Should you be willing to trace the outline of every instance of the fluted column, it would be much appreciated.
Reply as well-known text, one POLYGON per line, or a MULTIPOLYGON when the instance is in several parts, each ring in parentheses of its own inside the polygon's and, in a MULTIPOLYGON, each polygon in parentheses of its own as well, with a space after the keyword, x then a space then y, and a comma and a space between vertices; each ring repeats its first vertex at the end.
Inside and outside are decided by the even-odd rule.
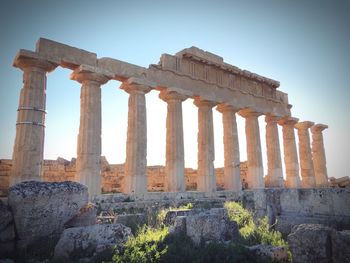
POLYGON ((326 163, 326 159, 324 146, 323 137, 322 131, 328 128, 328 126, 323 124, 317 124, 311 127, 312 139, 312 154, 314 169, 315 173, 316 187, 328 187, 328 179, 326 163))
POLYGON ((286 179, 285 186, 288 188, 300 188, 301 184, 299 173, 299 165, 297 151, 295 136, 294 130, 294 126, 298 121, 300 119, 289 117, 285 117, 277 122, 282 126, 283 138, 284 154, 284 158, 286 173, 286 179))
POLYGON ((224 189, 234 191, 240 191, 242 188, 240 176, 240 160, 239 145, 237 127, 236 119, 236 115, 235 115, 239 108, 234 108, 233 106, 224 104, 218 104, 217 110, 222 113, 223 127, 224 158, 224 189))
POLYGON ((77 147, 76 176, 76 180, 88 187, 89 194, 91 197, 101 193, 101 167, 100 163, 101 153, 101 85, 105 84, 109 78, 102 74, 94 72, 92 69, 86 69, 82 65, 71 74, 71 79, 75 80, 82 84, 81 88, 80 103, 80 122, 77 147))
POLYGON ((22 50, 16 55, 13 66, 23 70, 23 88, 21 89, 17 116, 16 131, 12 160, 12 169, 10 179, 10 186, 20 182, 30 180, 41 181, 42 177, 42 173, 45 127, 46 101, 46 77, 47 73, 55 69, 57 65, 52 64, 47 61, 40 58, 36 53, 28 51, 22 50))
POLYGON ((125 173, 125 179, 124 192, 127 193, 142 194, 147 192, 147 130, 146 107, 146 103, 145 94, 151 90, 148 86, 139 84, 132 81, 128 81, 123 83, 121 87, 124 90, 129 93, 128 110, 128 118, 127 139, 126 150, 125 173))
POLYGON ((302 180, 301 185, 304 188, 312 188, 316 186, 314 169, 311 152, 310 139, 309 132, 309 128, 314 125, 314 123, 309 121, 303 121, 305 122, 300 122, 296 124, 295 123, 295 127, 298 131, 299 143, 299 154, 301 173, 302 180))
POLYGON ((182 111, 182 103, 187 97, 173 91, 162 90, 159 97, 167 103, 166 133, 166 168, 165 166, 166 174, 165 187, 166 191, 171 192, 180 192, 185 191, 185 179, 184 175, 185 171, 184 152, 183 124, 182 111))
POLYGON ((245 127, 247 146, 247 159, 248 169, 247 180, 248 188, 264 188, 264 180, 261 146, 258 118, 261 114, 250 109, 244 109, 239 111, 240 115, 245 118, 245 127))
POLYGON ((197 187, 197 191, 204 192, 216 192, 216 182, 214 166, 215 155, 214 148, 213 116, 212 109, 217 103, 211 101, 200 99, 202 98, 198 97, 194 99, 194 103, 198 108, 198 166, 197 187))
POLYGON ((266 126, 266 136, 267 158, 268 172, 265 183, 266 187, 283 187, 284 185, 281 157, 279 138, 278 131, 277 122, 279 118, 270 114, 265 116, 266 126))

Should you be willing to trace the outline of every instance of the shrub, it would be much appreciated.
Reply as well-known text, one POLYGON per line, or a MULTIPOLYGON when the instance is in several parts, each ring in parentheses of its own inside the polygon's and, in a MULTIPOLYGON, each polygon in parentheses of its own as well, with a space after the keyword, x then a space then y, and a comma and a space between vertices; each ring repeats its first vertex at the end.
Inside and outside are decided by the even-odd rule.
POLYGON ((148 262, 173 263, 187 262, 202 263, 213 263, 230 262, 234 263, 243 262, 268 262, 263 259, 254 257, 247 248, 241 245, 233 243, 221 243, 213 242, 205 244, 201 244, 199 247, 195 246, 191 239, 185 235, 168 235, 168 229, 166 228, 156 229, 147 227, 143 227, 135 237, 129 239, 122 249, 114 255, 112 261, 118 263, 144 263, 148 262))
POLYGON ((167 252, 167 246, 163 241, 165 237, 168 233, 168 229, 165 227, 157 229, 150 228, 150 227, 145 226, 140 229, 135 237, 131 238, 125 243, 124 247, 113 256, 112 261, 118 263, 126 262, 135 263, 158 262, 162 256, 167 252))
POLYGON ((229 219, 237 222, 242 240, 246 245, 255 245, 260 244, 286 247, 288 250, 288 243, 282 238, 282 234, 278 231, 273 230, 268 223, 267 217, 258 220, 257 224, 254 223, 253 214, 248 210, 243 208, 241 204, 236 202, 226 202, 225 207, 228 213, 229 219))
MULTIPOLYGON (((255 224, 252 213, 242 207, 239 203, 231 202, 225 202, 225 208, 227 209, 230 220, 236 221, 239 227, 241 238, 240 242, 235 242, 220 243, 216 242, 204 243, 199 246, 195 246, 191 239, 185 235, 169 235, 168 228, 163 225, 153 228, 145 226, 138 230, 136 235, 128 240, 123 247, 119 249, 113 257, 112 261, 118 263, 132 263, 165 262, 169 263, 192 262, 196 263, 237 262, 260 262, 258 263, 269 262, 266 259, 253 256, 246 246, 260 244, 269 244, 275 246, 282 246, 287 247, 287 243, 282 238, 281 234, 277 231, 271 230, 266 217, 262 219, 255 224)), ((159 211, 157 218, 163 218, 167 211, 175 209, 174 207, 159 211)), ((191 209, 193 204, 188 204, 176 209, 191 209)))

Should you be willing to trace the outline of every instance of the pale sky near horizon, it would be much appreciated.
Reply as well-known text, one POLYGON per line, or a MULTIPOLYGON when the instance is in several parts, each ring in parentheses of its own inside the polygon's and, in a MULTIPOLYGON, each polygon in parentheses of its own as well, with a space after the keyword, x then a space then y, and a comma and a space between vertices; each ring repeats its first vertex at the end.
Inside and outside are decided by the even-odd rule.
MULTIPOLYGON (((350 74, 350 1, 259 0, 237 1, 140 1, 133 0, 123 1, 35 1, 1 0, 0 8, 0 159, 11 158, 15 134, 15 126, 19 94, 22 84, 22 71, 11 66, 18 49, 34 50, 36 41, 41 37, 50 39, 96 53, 98 57, 110 57, 145 67, 158 63, 160 55, 164 53, 173 54, 187 47, 195 46, 223 57, 225 62, 281 82, 279 90, 288 93, 293 115, 301 120, 308 120, 329 125, 324 134, 328 171, 329 176, 339 177, 348 175, 350 140, 350 90, 348 78, 350 74)), ((48 75, 46 129, 44 154, 46 159, 55 159, 59 156, 68 159, 76 156, 76 142, 79 124, 79 108, 80 84, 69 79, 70 70, 59 68, 48 75)), ((102 153, 110 163, 124 163, 125 157, 128 94, 119 89, 120 82, 110 80, 102 89, 102 153)), ((148 165, 165 165, 165 131, 166 103, 158 98, 158 91, 153 91, 146 95, 148 130, 148 165)), ((197 110, 190 98, 183 105, 186 167, 197 167, 197 110)), ((214 110, 215 167, 223 167, 223 151, 221 114, 214 110)), ((246 160, 244 128, 244 120, 238 117, 241 160, 246 160)), ((265 126, 264 118, 259 117, 265 172, 266 168, 265 126)))

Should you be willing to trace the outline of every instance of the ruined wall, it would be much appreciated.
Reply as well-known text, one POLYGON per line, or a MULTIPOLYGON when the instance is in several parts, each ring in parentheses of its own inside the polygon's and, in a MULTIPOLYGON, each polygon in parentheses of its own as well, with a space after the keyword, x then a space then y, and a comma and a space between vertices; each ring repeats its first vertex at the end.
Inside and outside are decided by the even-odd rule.
POLYGON ((321 224, 329 226, 339 230, 350 229, 350 188, 339 188, 287 189, 283 189, 261 189, 247 190, 243 192, 243 205, 255 212, 256 217, 267 216, 271 225, 276 223, 275 227, 284 234, 290 233, 293 226, 304 223, 321 224))
MULTIPOLYGON (((59 157, 57 160, 44 160, 43 173, 43 177, 44 181, 54 182, 55 181, 75 181, 76 171, 76 159, 74 158, 70 161, 64 159, 59 157)), ((102 193, 122 192, 124 183, 124 164, 109 164, 105 157, 101 157, 102 184, 102 193)), ((165 173, 165 166, 147 166, 148 186, 148 191, 155 192, 164 191, 165 173)), ((0 196, 6 196, 9 183, 9 179, 12 161, 3 159, 0 162, 0 196)), ((196 190, 197 184, 197 169, 185 168, 185 174, 186 190, 196 190)), ((216 168, 215 170, 217 187, 219 191, 223 189, 223 178, 224 168, 216 168)), ((242 182, 244 185, 247 169, 246 162, 241 162, 241 174, 242 182)))

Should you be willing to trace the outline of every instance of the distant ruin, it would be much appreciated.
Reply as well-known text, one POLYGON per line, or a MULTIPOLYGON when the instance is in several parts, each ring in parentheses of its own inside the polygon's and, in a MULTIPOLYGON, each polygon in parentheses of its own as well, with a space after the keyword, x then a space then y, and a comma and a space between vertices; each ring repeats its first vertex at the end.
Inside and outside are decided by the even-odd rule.
MULTIPOLYGON (((70 161, 64 159, 59 157, 57 160, 44 160, 43 165, 43 175, 42 180, 48 182, 77 181, 76 174, 76 159, 74 158, 70 161)), ((122 193, 123 191, 125 179, 125 173, 124 164, 109 164, 105 157, 101 157, 101 189, 102 193, 122 193)), ((166 175, 164 166, 156 165, 158 166, 147 166, 147 188, 148 192, 165 192, 165 179, 166 175)), ((12 160, 4 159, 0 159, 0 196, 7 196, 7 191, 9 187, 9 183, 12 166, 12 160)), ((185 185, 187 191, 196 190, 197 186, 197 169, 185 168, 185 185)), ((215 171, 217 190, 224 190, 224 168, 216 168, 215 171)), ((240 166, 241 168, 241 178, 243 187, 244 187, 247 170, 246 162, 242 162, 240 166)))

